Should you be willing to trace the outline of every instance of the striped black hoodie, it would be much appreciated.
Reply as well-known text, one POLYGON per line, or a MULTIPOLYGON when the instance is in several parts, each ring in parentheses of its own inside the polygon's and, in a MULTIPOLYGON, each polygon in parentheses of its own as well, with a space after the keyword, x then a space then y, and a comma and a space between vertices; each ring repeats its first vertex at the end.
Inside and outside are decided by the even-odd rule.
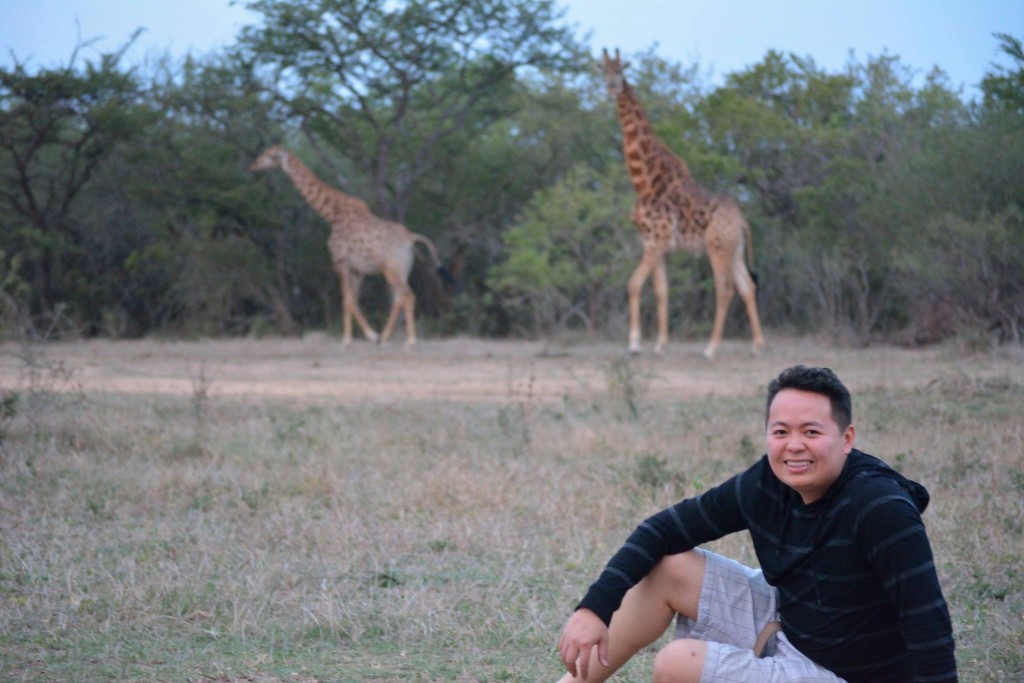
POLYGON ((821 499, 807 505, 772 473, 766 455, 749 469, 697 497, 687 499, 645 520, 628 538, 580 603, 608 623, 626 591, 642 579, 663 556, 680 553, 739 530, 748 529, 765 579, 779 590, 779 614, 786 637, 806 656, 852 683, 947 683, 957 680, 951 622, 936 574, 930 545, 920 516, 930 500, 924 487, 907 479, 875 457, 853 449, 840 476, 821 499))

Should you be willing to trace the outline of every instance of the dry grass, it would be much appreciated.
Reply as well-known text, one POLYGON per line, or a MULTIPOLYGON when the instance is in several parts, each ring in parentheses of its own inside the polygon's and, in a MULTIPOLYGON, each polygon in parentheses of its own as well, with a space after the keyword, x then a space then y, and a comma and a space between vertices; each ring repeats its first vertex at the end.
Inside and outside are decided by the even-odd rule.
MULTIPOLYGON (((759 457, 763 385, 784 365, 807 356, 806 341, 758 360, 725 358, 710 364, 690 355, 624 362, 619 351, 568 350, 569 357, 542 360, 495 344, 491 401, 404 399, 393 393, 381 401, 218 394, 218 367, 201 371, 202 343, 180 373, 189 391, 176 394, 94 392, 74 382, 22 384, 0 374, 0 387, 19 398, 0 431, 0 679, 7 681, 549 681, 559 674, 553 641, 581 592, 642 516, 718 482, 759 457), (657 382, 670 368, 696 379, 722 374, 722 390, 669 398, 657 382), (541 395, 555 365, 580 379, 577 390, 541 395)), ((962 680, 971 683, 1024 680, 1024 410, 1024 372, 1019 354, 959 355, 954 348, 915 353, 832 349, 821 354, 854 388, 859 446, 886 459, 930 488, 934 502, 925 515, 957 633, 962 680)), ((735 537, 718 542, 718 549, 752 563, 746 539, 735 537)), ((619 681, 648 680, 649 654, 624 671, 619 681)), ((431 363, 429 351, 395 363, 431 363)))

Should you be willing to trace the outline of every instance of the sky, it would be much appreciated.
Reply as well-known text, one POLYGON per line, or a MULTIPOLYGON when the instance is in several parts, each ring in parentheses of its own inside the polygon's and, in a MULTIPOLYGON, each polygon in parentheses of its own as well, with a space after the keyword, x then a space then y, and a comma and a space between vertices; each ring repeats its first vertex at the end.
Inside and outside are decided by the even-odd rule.
MULTIPOLYGON (((982 76, 996 64, 1011 66, 993 33, 1024 37, 1024 0, 628 0, 555 0, 567 9, 566 22, 576 26, 580 38, 589 33, 591 49, 618 48, 625 55, 652 49, 659 57, 688 66, 696 63, 714 85, 721 77, 759 62, 770 49, 812 58, 819 67, 831 72, 842 70, 852 56, 859 64, 874 56, 892 55, 923 77, 936 65, 946 73, 952 87, 962 89, 965 99, 975 99, 982 76)), ((224 0, 0 0, 0 64, 10 66, 14 55, 31 66, 50 67, 66 64, 78 42, 95 40, 78 55, 88 57, 123 46, 135 29, 146 29, 127 56, 130 63, 166 53, 203 55, 232 43, 241 28, 254 18, 239 4, 224 0)))

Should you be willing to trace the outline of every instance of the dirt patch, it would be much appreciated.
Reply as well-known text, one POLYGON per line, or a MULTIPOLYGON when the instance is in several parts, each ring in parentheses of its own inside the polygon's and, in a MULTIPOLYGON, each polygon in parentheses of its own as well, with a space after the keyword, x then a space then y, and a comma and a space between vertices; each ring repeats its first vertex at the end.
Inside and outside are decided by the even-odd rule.
MULTIPOLYGON (((953 359, 939 350, 910 350, 887 347, 867 349, 838 349, 807 339, 776 340, 760 357, 753 358, 745 341, 727 342, 712 362, 699 355, 704 343, 675 344, 663 355, 628 356, 624 344, 596 343, 551 347, 539 342, 482 340, 466 338, 422 341, 410 351, 397 344, 378 346, 360 341, 345 349, 338 340, 321 333, 292 338, 179 341, 136 340, 128 341, 93 340, 42 345, 35 363, 44 369, 58 365, 67 376, 51 388, 68 391, 190 395, 202 389, 212 396, 395 402, 413 400, 491 401, 561 400, 620 390, 628 383, 651 399, 730 395, 760 395, 769 379, 789 364, 802 363, 833 367, 853 389, 869 386, 925 386, 955 367, 959 371, 1005 375, 1006 367, 991 358, 953 359)), ((16 387, 35 380, 26 373, 26 361, 16 345, 0 345, 0 387, 16 387)))

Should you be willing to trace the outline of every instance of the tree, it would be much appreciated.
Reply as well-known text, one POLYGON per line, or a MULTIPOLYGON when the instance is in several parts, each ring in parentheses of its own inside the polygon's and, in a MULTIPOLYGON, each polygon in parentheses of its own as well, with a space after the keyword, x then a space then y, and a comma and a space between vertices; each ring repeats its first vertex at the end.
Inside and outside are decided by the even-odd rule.
POLYGON ((625 173, 620 167, 609 167, 602 175, 587 166, 577 166, 562 181, 536 195, 519 220, 504 236, 506 259, 492 270, 490 278, 493 287, 502 297, 507 308, 530 333, 547 335, 566 327, 575 320, 591 333, 605 327, 613 310, 621 310, 625 292, 624 286, 641 250, 634 230, 624 230, 623 219, 628 214, 632 196, 625 173))
MULTIPOLYGON (((299 273, 310 276, 318 269, 294 262, 299 244, 312 238, 321 253, 326 235, 325 227, 312 234, 303 227, 322 228, 312 221, 296 225, 297 208, 302 204, 288 186, 279 199, 247 170, 252 160, 270 143, 280 141, 284 128, 279 121, 283 116, 255 74, 252 64, 232 54, 197 60, 188 57, 180 63, 165 61, 154 76, 149 98, 162 116, 111 173, 110 186, 122 188, 119 197, 134 220, 121 222, 141 227, 116 241, 121 248, 109 267, 127 264, 123 279, 130 286, 110 296, 133 317, 141 318, 147 326, 172 326, 185 331, 211 333, 247 333, 268 322, 281 333, 297 329, 297 306, 291 293, 302 291, 309 285, 299 273)), ((330 274, 329 261, 323 253, 321 261, 330 274)))
MULTIPOLYGON (((546 71, 518 79, 510 106, 510 113, 470 137, 447 140, 438 154, 438 168, 418 183, 410 204, 410 221, 414 218, 423 229, 444 230, 440 248, 447 252, 449 265, 458 282, 445 323, 449 328, 472 334, 508 334, 511 311, 504 310, 505 299, 493 292, 490 269, 505 259, 505 235, 535 195, 559 182, 576 164, 585 164, 599 170, 608 164, 609 150, 616 151, 612 115, 589 105, 596 87, 576 74, 546 71)), ((623 215, 623 224, 628 223, 628 212, 623 215)), ((621 159, 615 159, 616 168, 621 168, 621 159)))
POLYGON ((733 159, 734 171, 740 175, 734 179, 749 197, 757 200, 761 214, 791 222, 802 222, 799 193, 831 176, 844 165, 853 110, 855 80, 850 74, 826 74, 810 59, 769 51, 762 61, 743 71, 729 75, 724 86, 715 90, 698 105, 697 112, 703 125, 702 129, 714 150, 733 159))
POLYGON ((981 85, 984 97, 984 104, 988 108, 1024 115, 1024 41, 1008 34, 998 33, 994 35, 1001 41, 1001 51, 1013 60, 1015 66, 1010 68, 994 65, 995 71, 984 76, 981 85))
MULTIPOLYGON (((935 107, 957 115, 934 117, 914 132, 919 144, 905 148, 887 167, 881 185, 886 191, 866 200, 863 213, 904 227, 892 244, 896 298, 907 323, 896 337, 908 343, 931 343, 953 335, 987 343, 990 339, 1020 344, 1024 338, 1024 280, 1019 269, 1024 241, 1024 185, 1019 181, 1024 175, 1024 61, 1020 41, 999 33, 1003 51, 1015 60, 1016 70, 995 65, 982 81, 983 104, 969 108, 935 107)), ((925 87, 918 99, 935 102, 932 89, 925 87)))
POLYGON ((771 52, 757 65, 729 76, 724 86, 709 94, 697 109, 714 150, 739 161, 741 197, 747 199, 759 262, 772 264, 758 291, 766 323, 807 326, 861 343, 904 324, 906 305, 893 264, 895 250, 920 240, 924 222, 942 206, 952 205, 985 174, 949 174, 953 159, 942 151, 971 131, 969 109, 950 88, 944 74, 936 69, 926 77, 924 88, 914 88, 914 73, 895 56, 884 55, 859 63, 851 61, 843 73, 829 74, 817 68, 811 60, 771 52), (922 198, 942 196, 930 204, 922 198), (929 173, 907 171, 929 167, 929 173), (946 167, 929 166, 932 159, 946 167))
POLYGON ((48 317, 62 301, 73 297, 80 286, 78 265, 89 256, 81 252, 82 230, 72 211, 74 203, 97 171, 117 147, 129 141, 149 120, 145 108, 140 105, 140 87, 133 72, 121 70, 119 61, 134 37, 123 48, 77 67, 75 51, 66 66, 30 72, 26 64, 17 61, 10 67, 0 68, 0 197, 11 211, 7 227, 10 251, 21 255, 26 279, 30 282, 33 294, 32 311, 48 317))
POLYGON ((901 291, 909 302, 908 325, 898 339, 907 343, 934 343, 954 334, 962 334, 969 340, 986 346, 992 341, 1013 343, 1019 346, 1024 342, 1024 278, 1019 269, 1024 256, 1024 211, 1015 205, 997 214, 983 212, 971 221, 948 213, 933 216, 922 224, 917 248, 904 247, 898 251, 896 263, 901 279, 901 291))
POLYGON ((278 92, 313 140, 352 161, 365 176, 367 200, 386 216, 404 222, 415 185, 444 162, 439 156, 456 140, 468 140, 508 113, 517 72, 524 68, 574 69, 582 62, 569 30, 557 25, 562 15, 550 0, 329 0, 313 3, 298 0, 252 0, 247 7, 263 16, 262 24, 244 29, 239 46, 275 74, 278 92))

